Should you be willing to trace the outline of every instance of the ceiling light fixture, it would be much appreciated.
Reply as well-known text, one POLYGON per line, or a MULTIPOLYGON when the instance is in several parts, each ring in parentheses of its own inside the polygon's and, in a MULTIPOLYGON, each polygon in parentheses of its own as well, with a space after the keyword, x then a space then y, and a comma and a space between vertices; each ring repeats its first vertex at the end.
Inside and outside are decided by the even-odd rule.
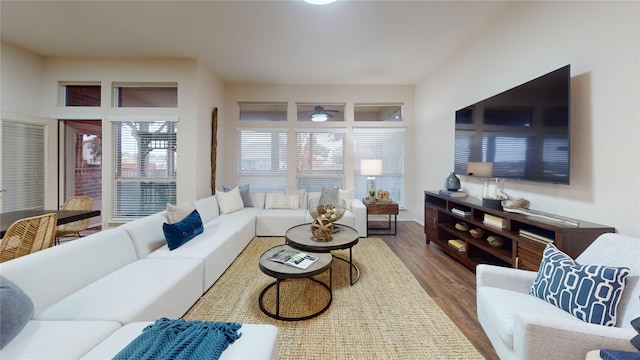
POLYGON ((328 119, 328 115, 325 113, 315 113, 311 115, 311 120, 315 122, 320 122, 327 121, 328 119))
POLYGON ((317 5, 324 5, 332 3, 336 1, 337 0, 303 0, 306 2, 310 4, 317 5))

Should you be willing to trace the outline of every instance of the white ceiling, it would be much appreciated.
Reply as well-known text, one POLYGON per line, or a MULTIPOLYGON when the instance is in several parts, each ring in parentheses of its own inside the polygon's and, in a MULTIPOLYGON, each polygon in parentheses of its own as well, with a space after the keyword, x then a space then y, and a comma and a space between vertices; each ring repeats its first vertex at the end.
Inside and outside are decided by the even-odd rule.
POLYGON ((298 0, 276 1, 13 1, 1 0, 0 7, 2 40, 43 56, 190 58, 198 59, 228 83, 305 84, 389 84, 404 85, 417 83, 465 44, 509 6, 508 1, 367 1, 341 0, 326 6, 311 5, 298 0))

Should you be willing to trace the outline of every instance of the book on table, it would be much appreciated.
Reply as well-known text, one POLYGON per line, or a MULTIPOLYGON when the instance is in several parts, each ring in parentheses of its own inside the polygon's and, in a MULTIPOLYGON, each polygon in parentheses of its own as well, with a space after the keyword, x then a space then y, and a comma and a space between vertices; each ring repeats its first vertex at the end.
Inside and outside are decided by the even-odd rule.
POLYGON ((287 250, 283 249, 272 255, 268 260, 296 267, 302 269, 306 269, 319 259, 318 257, 302 252, 291 250, 287 250))
POLYGON ((472 214, 471 211, 467 211, 456 208, 452 208, 451 211, 455 214, 462 216, 470 216, 472 214))
POLYGON ((460 252, 465 252, 466 250, 466 245, 464 241, 457 239, 452 239, 448 240, 448 245, 453 248, 460 252))
POLYGON ((463 191, 453 191, 446 189, 440 189, 439 192, 440 195, 443 195, 449 197, 463 197, 467 196, 467 193, 463 191))
POLYGON ((519 229, 519 234, 520 236, 535 240, 538 240, 545 243, 554 243, 554 240, 551 235, 539 233, 543 231, 537 232, 535 232, 523 229, 519 229))
POLYGON ((484 214, 483 223, 487 225, 488 225, 502 229, 506 228, 507 224, 507 219, 495 216, 486 213, 484 214))

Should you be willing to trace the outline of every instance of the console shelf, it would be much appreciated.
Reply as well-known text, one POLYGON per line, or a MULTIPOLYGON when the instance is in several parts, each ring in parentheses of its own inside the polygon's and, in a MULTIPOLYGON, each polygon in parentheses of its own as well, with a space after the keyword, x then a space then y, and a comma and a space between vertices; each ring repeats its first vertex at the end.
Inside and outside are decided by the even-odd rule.
POLYGON ((537 271, 541 260, 544 247, 551 241, 560 250, 575 258, 601 234, 616 231, 612 227, 561 217, 562 221, 551 220, 557 217, 549 213, 544 216, 536 216, 507 212, 484 207, 480 199, 472 197, 450 197, 441 195, 436 191, 424 191, 424 231, 427 244, 433 242, 455 259, 473 271, 478 263, 486 263, 537 271), (460 222, 465 222, 470 229, 477 228, 484 230, 484 235, 480 238, 475 238, 467 231, 460 231, 454 226, 460 222), (489 235, 497 235, 503 238, 502 247, 492 247, 486 240, 489 235), (449 239, 457 239, 464 243, 466 250, 460 251, 448 245, 449 239), (485 223, 485 214, 502 220, 502 228, 485 223), (462 215, 452 211, 454 208, 468 215, 462 215), (521 235, 523 231, 535 236, 521 235))

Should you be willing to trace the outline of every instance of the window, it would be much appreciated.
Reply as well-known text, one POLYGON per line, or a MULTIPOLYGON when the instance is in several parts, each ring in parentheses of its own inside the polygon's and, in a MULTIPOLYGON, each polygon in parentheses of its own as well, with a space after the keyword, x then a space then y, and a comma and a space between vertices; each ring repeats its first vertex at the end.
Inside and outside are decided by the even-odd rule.
POLYGON ((114 84, 114 107, 163 107, 174 108, 178 106, 177 84, 153 84, 149 85, 141 84, 114 84))
POLYGON ((44 126, 23 124, 6 121, 2 121, 2 153, 3 179, 2 212, 30 209, 44 209, 44 161, 45 157, 44 144, 44 126))
POLYGON ((393 121, 395 122, 403 120, 402 115, 402 106, 399 104, 392 104, 388 105, 382 104, 354 104, 354 121, 393 121))
POLYGON ((167 203, 176 203, 176 149, 177 123, 175 119, 165 120, 149 118, 149 120, 117 120, 113 122, 113 156, 115 176, 113 196, 113 220, 124 220, 138 218, 164 210, 167 203))
POLYGON ((238 102, 239 120, 242 121, 287 121, 287 103, 270 103, 248 102, 238 102))
POLYGON ((101 107, 101 88, 100 84, 69 84, 61 83, 59 95, 59 105, 69 107, 74 106, 101 107))
POLYGON ((287 182, 287 130, 277 129, 275 130, 239 130, 239 169, 238 184, 250 184, 250 190, 263 192, 274 191, 285 191, 287 182))
POLYGON ((297 121, 310 121, 325 122, 323 121, 341 122, 345 122, 345 104, 338 104, 298 103, 296 104, 297 110, 297 121))
POLYGON ((377 189, 384 189, 388 191, 391 198, 401 206, 404 206, 404 146, 405 130, 396 128, 374 129, 366 129, 358 128, 354 130, 354 174, 356 198, 363 198, 367 196, 366 192, 367 186, 367 176, 360 175, 360 160, 365 159, 382 159, 382 176, 376 176, 376 185, 377 189))
POLYGON ((345 183, 344 162, 344 152, 345 134, 344 130, 322 130, 317 132, 309 131, 296 131, 296 146, 297 168, 296 176, 298 189, 306 189, 307 192, 317 192, 321 191, 322 187, 337 187, 344 188, 345 183))

